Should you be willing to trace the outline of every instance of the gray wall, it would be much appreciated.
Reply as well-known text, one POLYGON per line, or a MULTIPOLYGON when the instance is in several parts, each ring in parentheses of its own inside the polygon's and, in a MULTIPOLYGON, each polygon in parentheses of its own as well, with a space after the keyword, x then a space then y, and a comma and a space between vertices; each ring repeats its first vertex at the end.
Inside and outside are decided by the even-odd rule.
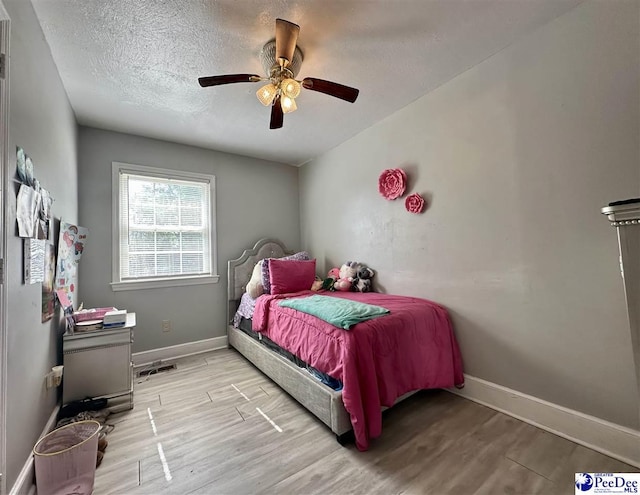
MULTIPOLYGON (((53 215, 71 222, 77 221, 77 170, 76 165, 77 129, 74 117, 57 71, 30 2, 22 0, 3 0, 11 19, 10 105, 10 178, 15 172, 15 146, 22 146, 35 163, 35 174, 42 186, 49 190, 54 198, 53 215)), ((41 284, 23 285, 22 257, 23 241, 15 234, 16 184, 11 181, 7 196, 8 210, 7 291, 8 342, 6 415, 7 487, 11 488, 52 411, 58 398, 58 389, 46 390, 44 376, 59 361, 61 328, 59 314, 47 323, 41 324, 41 284)))
POLYGON ((437 300, 450 308, 468 374, 628 427, 638 428, 638 404, 615 232, 598 209, 613 200, 640 195, 639 114, 639 3, 635 1, 586 2, 302 168, 300 175, 302 246, 316 255, 325 269, 351 259, 362 260, 378 271, 377 279, 385 291, 437 300), (409 192, 420 192, 430 199, 431 206, 422 216, 405 212, 403 200, 387 201, 377 193, 377 178, 382 169, 402 167, 409 173, 409 192))
POLYGON ((261 237, 276 236, 293 249, 300 245, 299 224, 298 169, 287 165, 91 128, 81 127, 79 134, 79 194, 80 224, 90 229, 89 239, 80 264, 80 285, 86 307, 112 306, 137 312, 134 352, 153 349, 226 335, 226 261, 239 255, 261 237), (111 161, 212 174, 216 176, 218 269, 220 277, 219 284, 114 292, 110 288, 112 266, 111 211, 112 206, 111 161), (172 321, 172 331, 163 334, 161 324, 164 319, 172 321))

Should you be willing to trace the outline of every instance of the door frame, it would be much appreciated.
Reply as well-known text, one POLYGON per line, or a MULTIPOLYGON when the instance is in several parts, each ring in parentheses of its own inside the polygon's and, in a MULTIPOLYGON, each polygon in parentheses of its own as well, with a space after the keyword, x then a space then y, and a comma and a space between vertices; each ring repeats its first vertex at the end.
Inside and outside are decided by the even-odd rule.
POLYGON ((4 57, 3 65, 4 71, 4 77, 0 79, 0 236, 0 260, 2 271, 0 282, 0 494, 7 494, 6 465, 6 413, 7 373, 7 306, 7 291, 6 259, 8 234, 7 211, 7 198, 9 187, 9 102, 10 30, 10 18, 2 0, 0 0, 0 55, 4 57))

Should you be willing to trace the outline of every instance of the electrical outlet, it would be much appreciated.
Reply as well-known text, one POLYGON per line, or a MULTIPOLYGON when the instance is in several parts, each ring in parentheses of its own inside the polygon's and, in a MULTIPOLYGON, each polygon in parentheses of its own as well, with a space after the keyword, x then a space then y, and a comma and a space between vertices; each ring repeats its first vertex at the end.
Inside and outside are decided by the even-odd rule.
POLYGON ((162 332, 170 332, 172 328, 172 325, 171 320, 162 320, 162 332))

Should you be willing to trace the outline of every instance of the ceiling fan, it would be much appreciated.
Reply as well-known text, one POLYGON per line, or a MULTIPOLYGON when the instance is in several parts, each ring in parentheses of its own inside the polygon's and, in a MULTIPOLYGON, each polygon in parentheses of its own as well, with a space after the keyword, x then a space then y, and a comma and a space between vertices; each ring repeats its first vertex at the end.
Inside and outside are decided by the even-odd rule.
POLYGON ((256 94, 259 100, 263 105, 271 107, 270 129, 275 129, 283 127, 283 114, 297 110, 295 99, 300 93, 301 87, 326 94, 353 103, 357 98, 359 93, 358 89, 322 79, 307 77, 300 81, 295 79, 301 65, 303 57, 301 51, 296 45, 300 27, 294 23, 281 19, 276 19, 276 34, 275 39, 265 44, 260 54, 260 58, 265 71, 270 76, 264 77, 254 74, 233 74, 203 77, 198 78, 200 86, 205 87, 244 82, 257 82, 264 81, 269 82, 259 89, 256 94))

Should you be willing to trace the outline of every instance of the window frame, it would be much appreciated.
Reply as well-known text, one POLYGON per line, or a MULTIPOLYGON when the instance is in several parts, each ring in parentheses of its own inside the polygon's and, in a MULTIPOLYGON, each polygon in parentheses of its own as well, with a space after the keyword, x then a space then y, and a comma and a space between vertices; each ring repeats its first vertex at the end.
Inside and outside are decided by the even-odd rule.
POLYGON ((112 276, 111 287, 113 291, 118 291, 159 288, 209 284, 218 283, 219 278, 217 263, 217 239, 215 207, 216 201, 215 175, 192 172, 182 171, 118 162, 112 162, 112 276), (120 272, 120 194, 120 176, 123 172, 150 178, 169 179, 188 181, 209 182, 209 233, 210 259, 211 275, 172 276, 148 278, 137 280, 122 280, 120 272))

